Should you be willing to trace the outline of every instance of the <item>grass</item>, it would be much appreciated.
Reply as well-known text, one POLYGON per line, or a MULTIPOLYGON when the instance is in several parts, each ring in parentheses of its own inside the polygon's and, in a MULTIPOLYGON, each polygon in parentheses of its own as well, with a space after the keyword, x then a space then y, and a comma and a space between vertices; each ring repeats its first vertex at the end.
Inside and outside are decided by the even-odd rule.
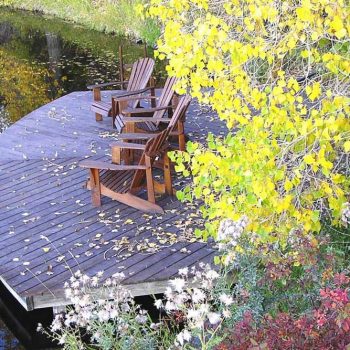
POLYGON ((104 32, 130 36, 134 38, 140 38, 150 44, 154 44, 159 36, 159 29, 154 22, 149 19, 143 20, 136 15, 135 7, 141 0, 0 0, 0 5, 13 8, 39 12, 77 23, 83 25, 88 28, 104 32))
MULTIPOLYGON (((63 20, 48 16, 39 16, 34 13, 16 10, 16 11, 6 8, 1 8, 0 13, 0 22, 9 22, 12 27, 16 28, 16 34, 21 40, 17 39, 15 44, 11 45, 11 51, 18 58, 31 60, 32 58, 28 42, 31 31, 38 31, 44 33, 48 32, 58 34, 66 43, 73 43, 82 49, 89 49, 95 55, 105 59, 112 54, 114 60, 118 59, 118 51, 119 45, 123 46, 126 63, 131 63, 138 58, 143 56, 143 46, 137 44, 125 39, 125 36, 107 35, 101 32, 94 30, 87 30, 83 25, 69 25, 63 20)), ((152 58, 152 50, 148 47, 148 55, 152 58)), ((4 45, 9 49, 8 44, 4 45)))

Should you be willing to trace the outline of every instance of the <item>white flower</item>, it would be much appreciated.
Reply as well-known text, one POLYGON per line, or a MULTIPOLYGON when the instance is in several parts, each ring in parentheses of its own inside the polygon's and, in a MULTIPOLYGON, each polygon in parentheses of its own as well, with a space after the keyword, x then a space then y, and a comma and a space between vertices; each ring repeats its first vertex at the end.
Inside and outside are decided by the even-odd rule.
POLYGON ((90 281, 90 277, 88 275, 84 274, 81 279, 84 284, 88 283, 90 281))
POLYGON ((98 317, 101 322, 104 322, 109 320, 110 316, 108 311, 106 310, 100 310, 98 313, 98 317))
POLYGON ((90 296, 87 294, 83 295, 79 300, 79 301, 78 305, 82 307, 83 307, 91 303, 90 296))
POLYGON ((242 234, 248 223, 248 219, 246 216, 242 216, 239 220, 235 221, 234 221, 230 219, 225 219, 221 221, 218 231, 217 238, 218 241, 228 241, 228 245, 235 246, 237 243, 237 241, 242 234))
POLYGON ((65 294, 67 298, 71 298, 72 296, 72 289, 70 288, 66 288, 65 290, 65 294))
POLYGON ((223 263, 226 267, 227 266, 234 261, 235 255, 231 252, 230 252, 224 257, 224 261, 223 263))
POLYGON ((183 339, 188 342, 189 340, 190 342, 191 337, 191 333, 186 329, 184 330, 183 331, 183 339))
POLYGON ((177 309, 176 305, 172 302, 171 301, 167 301, 164 308, 165 308, 166 311, 170 311, 177 310, 177 309))
POLYGON ((199 310, 193 309, 189 309, 187 313, 187 318, 189 319, 196 320, 200 318, 200 314, 199 310))
POLYGON ((97 272, 97 277, 99 277, 99 278, 103 276, 104 272, 105 271, 101 271, 97 272))
POLYGON ((227 306, 231 305, 233 302, 233 298, 230 296, 224 293, 225 294, 220 295, 219 300, 224 304, 227 306))
POLYGON ((121 310, 124 312, 129 312, 130 310, 130 305, 126 302, 124 303, 122 303, 121 306, 121 310))
POLYGON ((154 303, 154 305, 155 305, 157 309, 161 309, 163 307, 163 303, 161 299, 157 299, 154 303))
POLYGON ((147 316, 142 314, 138 314, 135 318, 136 321, 141 324, 145 324, 147 321, 147 316))
POLYGON ((176 339, 182 347, 183 344, 184 346, 184 339, 183 334, 181 331, 176 337, 176 339))
POLYGON ((110 313, 110 317, 114 319, 114 318, 118 317, 119 313, 120 312, 116 309, 112 309, 110 313))
POLYGON ((41 323, 38 323, 37 328, 37 332, 41 332, 39 331, 43 330, 43 327, 41 323))
POLYGON ((198 303, 204 300, 206 296, 205 295, 203 291, 197 288, 194 288, 192 294, 192 299, 194 303, 198 303))
POLYGON ((172 299, 173 295, 173 292, 171 288, 170 287, 166 287, 166 289, 164 293, 166 298, 168 299, 172 299))
POLYGON ((231 311, 227 309, 223 310, 223 315, 226 319, 227 318, 231 317, 231 311))
POLYGON ((209 322, 213 325, 214 325, 220 322, 221 321, 221 317, 219 313, 211 312, 209 312, 208 315, 209 322))
POLYGON ((174 288, 177 292, 182 292, 183 289, 185 285, 185 280, 180 278, 175 278, 175 279, 170 281, 170 283, 174 288))
POLYGON ((188 274, 188 267, 184 267, 186 268, 179 269, 178 274, 179 272, 179 275, 183 276, 187 276, 188 274))
POLYGON ((176 340, 181 344, 179 345, 183 346, 185 341, 190 341, 191 337, 191 335, 189 331, 185 329, 185 330, 182 331, 177 335, 176 340))
POLYGON ((101 336, 99 332, 95 332, 92 337, 93 339, 98 340, 100 337, 101 336))
POLYGON ((189 295, 187 293, 183 292, 181 293, 179 293, 173 297, 173 301, 177 306, 181 306, 182 305, 189 299, 189 295))
POLYGON ((107 278, 104 284, 107 288, 108 287, 112 285, 112 282, 110 278, 107 278))
POLYGON ((63 345, 65 343, 66 339, 66 334, 63 334, 59 339, 59 345, 63 345))
POLYGON ((342 213, 342 217, 341 219, 346 226, 350 221, 350 204, 347 202, 343 204, 342 213))
POLYGON ((72 282, 71 285, 72 288, 75 289, 79 288, 80 283, 79 282, 77 279, 76 281, 72 282))
POLYGON ((206 277, 211 280, 217 279, 219 276, 219 274, 214 270, 208 270, 206 273, 206 277))
POLYGON ((54 332, 58 331, 62 328, 62 324, 61 315, 56 315, 51 325, 51 331, 54 332))
POLYGON ((91 286, 96 287, 94 286, 98 286, 99 280, 97 276, 93 276, 91 280, 91 286))
POLYGON ((150 328, 154 330, 155 330, 159 329, 162 324, 161 322, 157 323, 151 323, 150 328))

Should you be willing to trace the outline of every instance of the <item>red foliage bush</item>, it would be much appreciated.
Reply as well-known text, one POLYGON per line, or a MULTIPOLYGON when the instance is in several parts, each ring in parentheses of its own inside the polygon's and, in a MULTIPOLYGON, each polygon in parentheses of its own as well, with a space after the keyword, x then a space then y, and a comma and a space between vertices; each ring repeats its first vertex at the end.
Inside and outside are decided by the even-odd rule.
POLYGON ((344 274, 337 274, 334 278, 334 288, 328 287, 320 291, 319 302, 319 306, 313 310, 299 317, 295 317, 287 313, 280 313, 275 317, 267 315, 258 323, 255 321, 250 313, 246 313, 242 321, 239 322, 230 333, 224 342, 217 347, 217 350, 310 350, 346 350, 350 349, 350 311, 349 288, 349 278, 344 274))

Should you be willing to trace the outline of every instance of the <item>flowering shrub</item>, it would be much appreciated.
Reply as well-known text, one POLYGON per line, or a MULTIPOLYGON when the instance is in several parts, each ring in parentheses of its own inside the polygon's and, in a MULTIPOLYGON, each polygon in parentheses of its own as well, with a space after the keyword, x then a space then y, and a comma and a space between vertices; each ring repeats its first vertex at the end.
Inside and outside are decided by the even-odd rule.
POLYGON ((73 305, 66 313, 56 315, 50 329, 47 333, 67 350, 84 350, 88 348, 105 350, 118 349, 133 349, 138 350, 157 349, 158 325, 152 322, 147 312, 136 305, 129 292, 119 284, 124 274, 117 274, 107 280, 101 285, 102 272, 91 278, 78 270, 65 286, 66 295, 71 301, 73 305))
POLYGON ((201 198, 205 204, 201 209, 207 221, 207 232, 216 237, 219 223, 222 218, 237 219, 245 214, 249 220, 249 230, 258 234, 260 240, 270 243, 278 240, 284 242, 290 230, 299 229, 304 233, 320 231, 321 216, 325 216, 336 224, 340 223, 342 207, 349 193, 348 164, 350 145, 349 97, 347 93, 350 81, 349 40, 349 7, 345 1, 320 0, 223 0, 152 0, 147 9, 149 15, 158 19, 164 27, 163 34, 158 44, 158 56, 169 60, 168 73, 179 78, 178 89, 180 93, 187 90, 202 103, 210 105, 226 123, 230 131, 225 137, 208 135, 208 149, 196 143, 188 143, 187 153, 177 153, 172 157, 178 161, 177 171, 193 175, 193 186, 178 195, 182 199, 201 198))
POLYGON ((208 265, 200 263, 199 268, 192 267, 190 271, 186 268, 178 270, 180 277, 170 281, 170 285, 165 292, 165 303, 160 299, 156 300, 155 304, 157 308, 165 310, 168 314, 180 319, 184 327, 176 336, 175 345, 181 347, 185 346, 190 349, 211 349, 220 339, 219 335, 223 319, 230 316, 230 312, 228 308, 233 302, 232 297, 222 293, 219 299, 215 301, 213 291, 218 279, 220 275, 208 265), (224 309, 222 312, 218 311, 218 302, 224 309))

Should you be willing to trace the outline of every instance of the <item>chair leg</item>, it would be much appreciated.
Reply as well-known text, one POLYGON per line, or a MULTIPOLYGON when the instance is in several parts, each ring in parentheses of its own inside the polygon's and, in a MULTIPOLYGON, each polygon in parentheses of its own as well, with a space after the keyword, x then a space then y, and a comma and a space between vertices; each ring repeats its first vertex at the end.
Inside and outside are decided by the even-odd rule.
POLYGON ((179 150, 181 151, 185 151, 186 149, 186 143, 184 129, 184 123, 180 121, 178 123, 178 136, 179 150))
MULTIPOLYGON (((94 88, 93 91, 93 95, 94 101, 101 101, 101 92, 99 88, 94 88)), ((98 113, 95 113, 95 117, 96 121, 102 121, 103 119, 102 115, 98 113)))
POLYGON ((121 162, 121 148, 119 147, 112 147, 112 163, 116 164, 120 164, 121 162))
MULTIPOLYGON (((151 96, 154 97, 155 97, 155 81, 154 77, 151 77, 150 80, 151 92, 151 96)), ((151 107, 154 108, 156 107, 156 100, 152 98, 151 101, 151 107)))
POLYGON ((149 156, 145 156, 145 164, 148 168, 146 170, 146 175, 147 189, 148 201, 152 203, 155 203, 155 193, 153 180, 151 164, 151 161, 149 156))
POLYGON ((112 123, 112 128, 115 129, 116 129, 116 127, 115 123, 116 117, 119 113, 119 106, 117 101, 113 98, 112 99, 112 107, 111 111, 112 123))
POLYGON ((90 169, 90 182, 91 192, 92 204, 97 207, 101 206, 101 188, 99 174, 99 170, 97 169, 90 169))
MULTIPOLYGON (((125 132, 128 133, 135 133, 135 123, 126 122, 125 125, 125 132)), ((130 163, 134 162, 134 152, 131 148, 130 150, 125 150, 125 154, 127 152, 128 155, 126 157, 129 163, 125 163, 127 164, 131 164, 130 163)))
POLYGON ((165 152, 164 157, 164 174, 165 190, 168 195, 173 195, 172 181, 171 176, 171 167, 170 160, 168 156, 167 152, 165 152))

